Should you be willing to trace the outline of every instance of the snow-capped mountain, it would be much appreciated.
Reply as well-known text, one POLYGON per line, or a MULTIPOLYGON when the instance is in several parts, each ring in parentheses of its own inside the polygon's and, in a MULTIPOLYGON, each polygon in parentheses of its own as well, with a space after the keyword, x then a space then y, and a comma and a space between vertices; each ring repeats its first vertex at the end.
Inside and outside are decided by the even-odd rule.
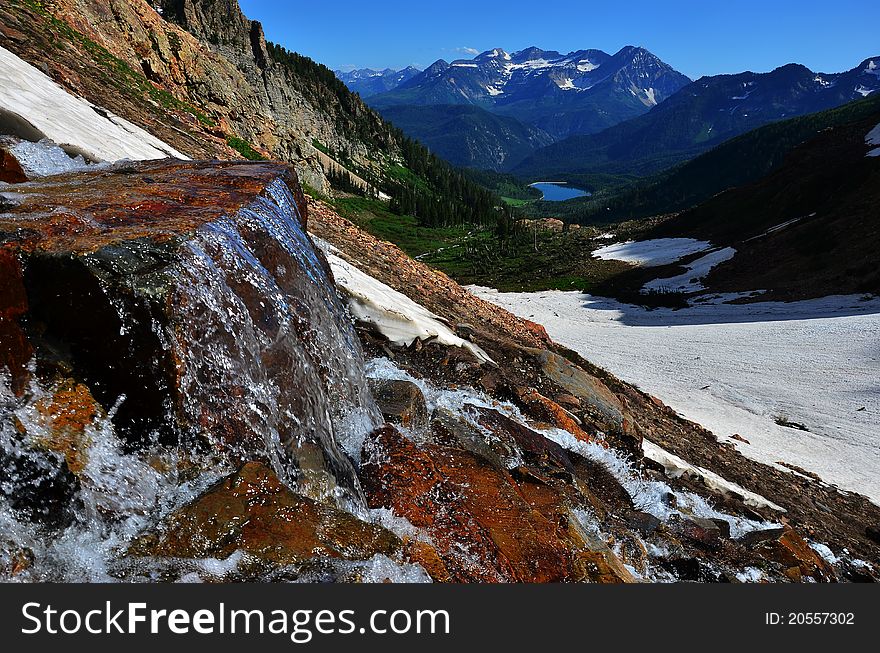
POLYGON ((346 84, 351 91, 359 93, 363 99, 381 93, 395 89, 421 72, 419 68, 410 66, 400 70, 389 68, 382 70, 376 70, 367 68, 348 71, 338 70, 334 71, 337 77, 346 84))
POLYGON ((597 50, 581 50, 565 54, 532 47, 513 53, 498 48, 484 52, 471 59, 461 59, 449 63, 441 60, 391 91, 373 97, 371 101, 375 106, 472 104, 539 128, 558 139, 574 134, 593 133, 646 112, 691 81, 643 48, 628 46, 613 55, 597 50))
POLYGON ((880 56, 864 61, 849 71, 831 74, 817 73, 800 64, 790 64, 766 73, 745 72, 737 74, 704 77, 683 88, 647 114, 631 119, 601 133, 571 137, 537 151, 515 169, 516 174, 539 177, 562 173, 583 173, 648 174, 693 157, 729 139, 772 122, 833 108, 880 92, 880 56))

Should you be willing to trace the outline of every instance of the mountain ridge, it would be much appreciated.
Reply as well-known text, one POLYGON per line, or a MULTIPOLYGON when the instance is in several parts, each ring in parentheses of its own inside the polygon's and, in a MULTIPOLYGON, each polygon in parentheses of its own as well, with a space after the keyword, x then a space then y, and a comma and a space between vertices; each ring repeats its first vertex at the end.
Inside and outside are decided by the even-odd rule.
POLYGON ((359 94, 362 98, 366 98, 395 89, 423 71, 413 65, 401 69, 387 68, 380 70, 366 68, 347 71, 339 70, 333 71, 336 75, 351 91, 359 94))
POLYGON ((559 174, 599 173, 647 175, 691 158, 729 139, 771 122, 836 107, 880 90, 879 57, 870 57, 851 70, 833 74, 817 73, 800 64, 787 64, 767 73, 743 73, 703 77, 683 88, 651 111, 597 134, 571 137, 537 151, 511 172, 525 178, 559 174))
POLYGON ((499 47, 483 52, 471 59, 439 60, 395 89, 372 97, 370 103, 378 108, 394 105, 431 105, 470 104, 510 117, 545 131, 557 140, 573 133, 591 133, 648 110, 690 81, 647 50, 627 45, 613 55, 594 49, 577 50, 564 54, 532 47, 510 53, 499 47))

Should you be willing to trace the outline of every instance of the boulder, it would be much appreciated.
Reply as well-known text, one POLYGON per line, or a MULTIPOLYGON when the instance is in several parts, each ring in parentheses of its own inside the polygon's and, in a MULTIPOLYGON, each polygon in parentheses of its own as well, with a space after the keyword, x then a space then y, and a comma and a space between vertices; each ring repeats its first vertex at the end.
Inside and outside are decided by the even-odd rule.
POLYGON ((721 547, 721 530, 718 525, 711 520, 692 516, 685 517, 675 514, 669 521, 669 529, 678 536, 686 539, 700 547, 715 551, 721 547))
POLYGON ((428 424, 428 413, 424 395, 416 384, 405 380, 370 379, 369 383, 372 394, 380 410, 387 421, 415 430, 420 431, 426 428, 428 424))
POLYGON ((14 155, 0 144, 0 182, 15 184, 27 181, 27 177, 22 167, 14 155))
POLYGON ((617 396, 609 390, 602 381, 576 366, 560 355, 547 350, 531 350, 537 358, 543 372, 555 383, 580 400, 584 408, 590 409, 593 413, 603 421, 616 428, 622 429, 624 424, 624 408, 617 396))
POLYGON ((370 410, 373 404, 363 381, 360 349, 353 329, 338 298, 327 264, 306 234, 304 201, 293 171, 285 165, 265 163, 187 162, 167 160, 118 164, 110 168, 55 176, 19 186, 0 218, 0 366, 10 370, 17 393, 28 384, 28 361, 35 356, 37 374, 47 378, 60 372, 82 383, 106 411, 126 396, 112 416, 116 433, 136 447, 156 435, 162 443, 206 444, 234 463, 259 458, 275 461, 276 472, 314 498, 359 494, 352 463, 337 447, 333 422, 353 409, 370 410))
POLYGON ((648 536, 659 528, 662 522, 656 517, 647 512, 637 511, 632 511, 627 517, 627 523, 629 527, 638 532, 644 536, 648 536))
POLYGON ((428 443, 416 445, 389 426, 377 432, 369 439, 362 455, 361 476, 370 507, 391 509, 430 536, 451 580, 462 582, 558 582, 563 581, 632 582, 632 577, 605 543, 588 537, 577 526, 569 505, 577 499, 571 486, 566 491, 545 480, 546 472, 528 467, 518 469, 513 475, 482 457, 458 447, 428 443))
POLYGON ((833 569, 817 552, 812 549, 798 532, 790 527, 752 532, 739 539, 740 543, 749 548, 766 560, 780 565, 786 575, 793 581, 800 581, 803 576, 808 576, 818 581, 830 581, 835 579, 836 575, 833 569))
POLYGON ((152 531, 137 538, 128 549, 128 556, 153 556, 173 558, 226 558, 239 549, 254 557, 279 566, 302 564, 317 556, 351 560, 366 560, 377 554, 400 557, 401 542, 397 536, 378 526, 361 521, 348 513, 296 493, 283 484, 271 469, 261 462, 249 462, 189 503, 170 514, 152 531))

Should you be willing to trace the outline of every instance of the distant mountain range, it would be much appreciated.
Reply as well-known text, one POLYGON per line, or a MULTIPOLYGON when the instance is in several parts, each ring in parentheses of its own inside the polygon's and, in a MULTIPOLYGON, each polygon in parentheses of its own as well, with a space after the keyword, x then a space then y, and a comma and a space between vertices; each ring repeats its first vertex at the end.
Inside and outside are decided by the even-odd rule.
POLYGON ((627 46, 612 56, 600 50, 582 50, 566 54, 533 48, 511 53, 496 48, 469 59, 447 62, 442 60, 397 82, 390 76, 366 76, 347 82, 352 88, 368 79, 394 87, 371 96, 368 102, 393 123, 455 165, 510 172, 524 179, 561 177, 590 186, 592 181, 618 177, 644 177, 691 159, 732 138, 773 122, 834 108, 880 91, 880 57, 868 59, 847 72, 828 74, 815 72, 799 64, 790 64, 769 72, 708 76, 692 82, 643 48, 627 46))
POLYGON ((582 50, 565 54, 532 47, 512 53, 499 49, 490 50, 470 59, 457 60, 450 63, 441 60, 392 90, 372 97, 369 104, 379 109, 403 105, 473 105, 497 114, 514 118, 527 125, 538 128, 557 140, 576 134, 594 133, 627 119, 643 114, 691 81, 643 48, 628 46, 613 55, 597 50, 582 50))
POLYGON ((359 94, 363 99, 392 90, 416 76, 422 71, 418 67, 410 66, 400 70, 388 68, 381 70, 375 70, 367 68, 348 71, 337 70, 333 71, 339 79, 344 82, 351 91, 359 94))
POLYGON ((791 64, 763 74, 748 72, 735 75, 704 77, 685 87, 646 114, 622 123, 597 134, 571 137, 537 151, 512 171, 525 178, 562 174, 572 175, 593 173, 643 175, 652 173, 693 157, 729 139, 771 122, 836 107, 880 91, 880 57, 866 60, 850 71, 834 74, 816 73, 801 65, 791 64))

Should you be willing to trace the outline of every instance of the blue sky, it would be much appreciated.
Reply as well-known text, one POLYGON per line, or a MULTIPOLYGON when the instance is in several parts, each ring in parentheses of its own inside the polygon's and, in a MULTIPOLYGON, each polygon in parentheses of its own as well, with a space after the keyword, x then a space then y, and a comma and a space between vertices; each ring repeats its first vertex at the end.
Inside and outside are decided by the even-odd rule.
POLYGON ((741 0, 721 2, 686 0, 606 0, 598 3, 585 0, 559 0, 552 2, 509 0, 451 0, 434 2, 422 0, 317 0, 239 0, 246 15, 263 23, 267 38, 334 68, 353 67, 398 68, 413 64, 425 67, 441 57, 448 60, 472 56, 471 52, 500 47, 513 51, 532 45, 564 52, 593 47, 613 53, 625 45, 644 46, 680 71, 692 77, 749 70, 761 72, 795 61, 820 72, 836 72, 852 68, 868 56, 880 55, 880 34, 877 30, 875 0, 837 0, 828 3, 811 0, 741 0))

